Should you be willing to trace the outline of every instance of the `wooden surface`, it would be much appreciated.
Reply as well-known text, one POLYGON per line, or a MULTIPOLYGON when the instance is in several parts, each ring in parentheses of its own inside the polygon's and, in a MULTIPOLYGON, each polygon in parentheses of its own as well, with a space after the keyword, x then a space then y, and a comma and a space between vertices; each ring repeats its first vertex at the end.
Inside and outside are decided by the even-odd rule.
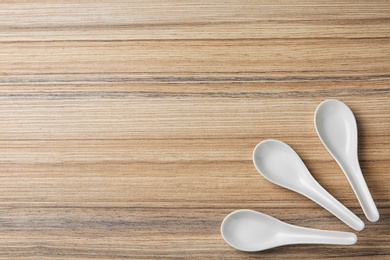
POLYGON ((390 1, 130 1, 69 1, 65 4, 45 1, 1 1, 0 9, 0 257, 4 259, 66 259, 73 258, 112 259, 117 258, 140 259, 182 258, 193 259, 268 259, 372 258, 381 259, 390 258, 390 25, 390 1), (333 195, 365 221, 366 228, 358 234, 358 243, 353 246, 299 245, 282 247, 259 253, 248 254, 234 250, 223 241, 219 232, 222 219, 236 209, 247 208, 260 211, 292 224, 313 228, 354 231, 310 200, 268 182, 257 173, 251 161, 252 150, 258 142, 269 138, 280 139, 294 148, 317 180, 333 195), (348 104, 356 115, 359 132, 359 153, 362 170, 381 215, 379 223, 369 223, 343 173, 322 145, 314 130, 313 117, 317 105, 326 98, 337 98, 348 104))

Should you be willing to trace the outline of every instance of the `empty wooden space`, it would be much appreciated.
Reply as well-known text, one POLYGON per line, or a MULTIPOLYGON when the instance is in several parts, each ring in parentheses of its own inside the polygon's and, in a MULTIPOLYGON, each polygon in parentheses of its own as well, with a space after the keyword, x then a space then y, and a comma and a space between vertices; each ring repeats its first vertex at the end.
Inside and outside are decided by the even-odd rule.
POLYGON ((165 258, 206 259, 255 259, 390 258, 390 1, 202 1, 65 1, 1 1, 0 9, 0 259, 161 259, 165 258), (314 228, 347 231, 353 231, 330 213, 304 197, 270 183, 258 174, 252 163, 252 151, 257 143, 268 138, 283 140, 295 149, 319 183, 363 220, 367 227, 358 234, 358 243, 352 246, 306 245, 287 246, 250 254, 237 251, 225 243, 220 234, 220 222, 230 212, 243 208, 257 210, 292 224, 314 228), (351 107, 357 119, 359 135, 359 157, 363 173, 381 215, 377 223, 368 222, 345 176, 316 136, 313 119, 316 106, 326 98, 337 98, 351 107))

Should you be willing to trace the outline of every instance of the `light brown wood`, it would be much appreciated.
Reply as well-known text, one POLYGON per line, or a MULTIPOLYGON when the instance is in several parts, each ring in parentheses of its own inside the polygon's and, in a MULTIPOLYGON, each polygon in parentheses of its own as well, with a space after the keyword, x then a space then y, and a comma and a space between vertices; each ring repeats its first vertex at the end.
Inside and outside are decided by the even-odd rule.
POLYGON ((181 258, 194 259, 261 259, 390 258, 390 174, 390 5, 388 1, 155 1, 67 1, 63 3, 47 1, 1 1, 0 11, 0 259, 114 259, 118 258, 141 259, 181 258), (222 220, 229 212, 242 208, 258 210, 292 224, 313 228, 353 231, 335 217, 310 200, 268 182, 257 173, 251 161, 252 150, 257 143, 268 138, 280 139, 294 148, 317 180, 333 195, 365 221, 366 228, 358 234, 358 243, 352 246, 306 245, 287 246, 252 254, 242 253, 231 248, 222 240, 219 229, 222 220), (367 221, 343 173, 321 143, 314 130, 313 117, 317 105, 326 98, 337 98, 348 104, 356 115, 359 132, 359 153, 362 170, 381 215, 379 222, 371 223, 367 221))

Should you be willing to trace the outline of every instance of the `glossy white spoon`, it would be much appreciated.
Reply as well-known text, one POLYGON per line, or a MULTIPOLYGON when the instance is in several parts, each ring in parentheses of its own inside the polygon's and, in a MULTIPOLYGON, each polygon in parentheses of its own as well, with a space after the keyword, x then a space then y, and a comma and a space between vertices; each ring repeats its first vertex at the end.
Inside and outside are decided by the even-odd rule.
POLYGON ((290 146, 280 141, 271 139, 263 141, 256 146, 253 153, 253 161, 258 172, 268 180, 273 183, 301 194, 314 201, 333 214, 350 227, 358 231, 362 230, 364 227, 364 222, 361 220, 324 189, 312 176, 299 156, 290 146))
POLYGON ((375 204, 362 174, 358 159, 357 140, 357 127, 355 118, 352 112, 347 105, 340 101, 333 99, 323 101, 317 108, 314 117, 316 131, 322 142, 341 168, 351 185, 368 220, 372 222, 375 222, 379 220, 379 213, 375 204))
POLYGON ((260 251, 280 246, 294 244, 325 244, 352 245, 356 243, 357 237, 354 233, 346 232, 330 231, 300 227, 286 223, 267 215, 256 211, 243 209, 235 211, 228 215, 223 221, 221 227, 221 233, 224 240, 231 246, 236 249, 249 252, 260 251))

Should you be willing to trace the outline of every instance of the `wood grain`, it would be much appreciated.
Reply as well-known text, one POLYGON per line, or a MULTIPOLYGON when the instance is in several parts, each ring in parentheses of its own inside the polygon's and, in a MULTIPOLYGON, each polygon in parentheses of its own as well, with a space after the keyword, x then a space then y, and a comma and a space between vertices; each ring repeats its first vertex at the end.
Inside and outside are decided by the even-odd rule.
POLYGON ((0 259, 157 259, 170 258, 203 259, 322 259, 327 258, 390 259, 390 161, 390 5, 388 1, 143 1, 69 1, 62 3, 50 0, 36 1, 1 1, 0 10, 0 259), (358 243, 352 246, 300 245, 282 247, 250 255, 232 249, 222 240, 219 230, 222 219, 230 212, 242 208, 258 210, 292 224, 315 228, 346 231, 352 230, 312 201, 268 182, 257 173, 251 162, 252 150, 257 143, 268 138, 280 139, 295 149, 318 181, 333 195, 365 221, 367 227, 358 234, 358 243), (364 175, 381 215, 380 222, 371 223, 367 221, 346 179, 315 133, 313 117, 316 106, 325 98, 337 98, 348 104, 356 115, 359 131, 359 156, 364 175))

